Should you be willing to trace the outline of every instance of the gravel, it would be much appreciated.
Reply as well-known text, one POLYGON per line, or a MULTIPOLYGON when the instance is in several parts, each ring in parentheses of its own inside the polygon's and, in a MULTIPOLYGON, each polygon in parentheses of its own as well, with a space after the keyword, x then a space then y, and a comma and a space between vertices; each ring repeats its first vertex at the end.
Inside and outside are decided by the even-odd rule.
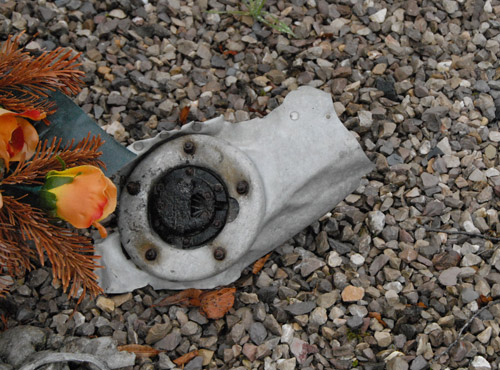
POLYGON ((298 38, 292 39, 246 17, 206 13, 209 9, 237 10, 237 1, 60 0, 41 2, 7 0, 0 8, 0 28, 4 36, 26 30, 21 38, 31 50, 67 47, 81 53, 86 86, 74 100, 109 133, 125 145, 179 125, 180 108, 190 104, 189 120, 204 121, 222 114, 230 122, 244 121, 270 112, 282 102, 287 93, 302 85, 312 85, 330 93, 343 123, 354 134, 376 167, 353 193, 328 214, 275 250, 258 276, 246 269, 238 285, 235 307, 221 320, 207 320, 196 308, 151 306, 167 293, 145 288, 124 295, 84 299, 78 307, 61 292, 60 282, 52 280, 48 268, 38 268, 16 282, 11 294, 0 301, 7 328, 0 339, 24 349, 0 345, 2 361, 16 367, 32 352, 44 350, 85 352, 98 347, 110 367, 174 369, 172 360, 194 349, 207 351, 187 364, 184 369, 261 368, 281 370, 347 368, 380 369, 443 369, 448 368, 499 369, 500 304, 496 300, 484 308, 488 298, 500 299, 500 254, 495 237, 499 232, 500 167, 498 161, 500 102, 500 76, 497 59, 500 48, 499 0, 359 2, 314 0, 268 1, 265 8, 291 26, 298 38), (154 358, 139 358, 117 350, 116 345, 147 344, 165 352, 154 358))

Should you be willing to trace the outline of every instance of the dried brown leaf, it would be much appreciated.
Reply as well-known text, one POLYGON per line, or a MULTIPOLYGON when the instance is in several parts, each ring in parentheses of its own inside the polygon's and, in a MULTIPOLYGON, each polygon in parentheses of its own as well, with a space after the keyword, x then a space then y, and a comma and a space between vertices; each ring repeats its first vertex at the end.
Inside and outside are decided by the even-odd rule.
POLYGON ((368 316, 372 318, 375 318, 382 326, 386 327, 388 326, 382 318, 380 313, 376 312, 369 312, 368 316))
POLYGON ((46 140, 42 143, 39 143, 37 150, 32 158, 28 161, 21 161, 13 172, 6 177, 1 183, 10 185, 22 183, 26 185, 29 184, 43 184, 45 176, 49 170, 62 170, 61 162, 57 157, 63 160, 67 167, 72 167, 76 165, 91 165, 105 167, 103 162, 98 158, 102 154, 99 150, 100 146, 105 142, 98 136, 90 137, 90 133, 86 138, 82 140, 75 145, 73 141, 61 148, 61 139, 54 138, 51 142, 46 140))
POLYGON ((187 289, 173 295, 167 297, 162 300, 158 303, 153 306, 161 306, 180 305, 190 307, 199 307, 201 303, 200 302, 200 295, 202 294, 202 290, 191 288, 193 289, 187 289))
POLYGON ((3 196, 3 206, 0 210, 0 225, 8 225, 9 227, 0 227, 0 265, 6 268, 10 276, 22 274, 33 267, 31 259, 37 257, 43 266, 46 255, 51 263, 54 278, 60 279, 64 291, 68 291, 69 298, 78 296, 81 287, 84 292, 80 295, 79 302, 83 299, 87 291, 94 296, 102 292, 102 290, 97 283, 97 275, 93 272, 98 266, 95 261, 100 257, 94 255, 94 248, 91 239, 74 233, 68 229, 58 226, 55 220, 49 220, 46 213, 11 196, 3 196))
POLYGON ((19 47, 19 39, 22 33, 15 37, 10 36, 0 47, 0 105, 6 109, 17 111, 23 111, 29 108, 35 108, 47 112, 54 112, 54 105, 46 99, 47 92, 58 90, 68 95, 78 93, 83 83, 82 78, 85 73, 77 69, 81 64, 77 62, 81 53, 74 55, 72 50, 60 48, 42 53, 36 57, 19 47))
POLYGON ((253 266, 252 272, 254 275, 259 273, 262 269, 269 258, 271 254, 272 253, 268 253, 268 254, 256 261, 253 266))
POLYGON ((118 351, 125 351, 129 352, 134 353, 139 357, 152 357, 156 356, 160 353, 162 352, 162 351, 146 345, 132 344, 130 344, 126 345, 117 346, 118 351))
POLYGON ((174 360, 172 361, 178 366, 182 366, 186 364, 194 358, 198 356, 199 355, 199 351, 198 350, 194 350, 185 354, 174 360))
POLYGON ((202 293, 200 297, 200 303, 201 311, 207 318, 214 319, 219 319, 225 316, 225 314, 234 306, 236 288, 230 287, 202 293))
POLYGON ((183 125, 187 123, 188 116, 190 111, 190 106, 188 105, 189 106, 184 106, 181 110, 179 116, 179 121, 180 125, 183 125))

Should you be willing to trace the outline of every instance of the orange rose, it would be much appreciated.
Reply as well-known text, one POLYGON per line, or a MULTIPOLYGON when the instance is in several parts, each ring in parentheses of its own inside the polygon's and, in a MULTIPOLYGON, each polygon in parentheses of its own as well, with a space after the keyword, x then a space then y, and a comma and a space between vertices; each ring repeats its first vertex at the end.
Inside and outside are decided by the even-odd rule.
POLYGON ((40 197, 43 207, 51 211, 53 215, 65 220, 77 228, 87 228, 93 225, 99 230, 101 237, 106 237, 107 233, 105 229, 99 222, 111 214, 115 210, 117 201, 117 191, 115 186, 102 172, 99 168, 89 165, 84 165, 71 168, 61 171, 50 171, 46 176, 46 181, 40 192, 40 197))
POLYGON ((10 161, 17 161, 30 158, 35 152, 39 139, 36 129, 26 120, 22 116, 34 120, 41 120, 47 115, 36 110, 29 110, 22 113, 16 113, 0 108, 0 157, 4 162, 4 166, 8 169, 10 161))

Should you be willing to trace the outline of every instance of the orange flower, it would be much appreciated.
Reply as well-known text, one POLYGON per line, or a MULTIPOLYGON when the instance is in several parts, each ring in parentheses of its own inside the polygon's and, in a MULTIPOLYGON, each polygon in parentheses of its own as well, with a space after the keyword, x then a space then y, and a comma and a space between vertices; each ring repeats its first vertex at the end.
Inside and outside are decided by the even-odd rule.
POLYGON ((16 113, 0 108, 0 157, 4 162, 4 166, 8 169, 10 161, 17 161, 30 158, 35 152, 39 139, 36 129, 26 120, 22 116, 34 120, 41 120, 47 115, 36 110, 29 110, 22 113, 16 113))
POLYGON ((46 176, 46 181, 40 192, 42 206, 52 212, 53 215, 65 220, 77 228, 87 228, 93 225, 99 230, 101 237, 105 238, 107 235, 106 229, 98 222, 111 214, 116 209, 116 203, 117 191, 115 186, 102 172, 99 168, 89 165, 84 165, 71 168, 61 171, 50 171, 46 176))

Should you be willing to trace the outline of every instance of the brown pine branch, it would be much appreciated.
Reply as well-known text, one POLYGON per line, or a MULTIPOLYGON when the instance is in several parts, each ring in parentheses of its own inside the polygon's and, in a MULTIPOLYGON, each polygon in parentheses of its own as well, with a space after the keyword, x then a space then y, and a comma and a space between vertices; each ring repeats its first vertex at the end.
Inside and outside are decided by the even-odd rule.
MULTIPOLYGON (((97 275, 93 272, 98 266, 95 261, 100 257, 94 255, 94 248, 90 239, 72 232, 64 227, 60 227, 48 221, 47 216, 44 212, 26 203, 20 202, 12 196, 3 196, 4 205, 0 212, 0 222, 12 224, 16 230, 15 234, 11 234, 8 238, 18 241, 20 245, 28 245, 32 241, 41 264, 44 265, 44 256, 46 255, 51 263, 54 278, 60 279, 64 291, 69 290, 68 297, 76 297, 81 287, 84 293, 80 296, 79 302, 88 291, 94 297, 103 291, 97 283, 97 275)), ((32 256, 29 251, 23 248, 23 252, 28 256, 32 256)), ((32 266, 24 266, 28 269, 32 266)))
POLYGON ((0 48, 0 105, 7 109, 16 111, 37 108, 47 112, 54 111, 54 105, 45 99, 49 91, 59 90, 68 95, 77 94, 81 89, 84 72, 76 69, 82 64, 77 62, 81 52, 72 57, 72 52, 61 48, 48 52, 44 52, 36 58, 29 53, 20 49, 18 44, 21 34, 16 37, 9 37, 0 48))
POLYGON ((36 152, 30 161, 21 161, 15 170, 4 179, 1 183, 9 185, 22 183, 27 185, 32 184, 43 184, 45 176, 49 170, 62 170, 61 162, 58 160, 57 156, 64 161, 67 167, 72 167, 76 165, 90 165, 99 166, 105 168, 104 164, 98 157, 103 153, 98 150, 104 142, 100 136, 96 136, 90 137, 90 133, 86 138, 74 145, 74 141, 61 148, 61 139, 54 138, 51 142, 47 140, 39 144, 36 152))

